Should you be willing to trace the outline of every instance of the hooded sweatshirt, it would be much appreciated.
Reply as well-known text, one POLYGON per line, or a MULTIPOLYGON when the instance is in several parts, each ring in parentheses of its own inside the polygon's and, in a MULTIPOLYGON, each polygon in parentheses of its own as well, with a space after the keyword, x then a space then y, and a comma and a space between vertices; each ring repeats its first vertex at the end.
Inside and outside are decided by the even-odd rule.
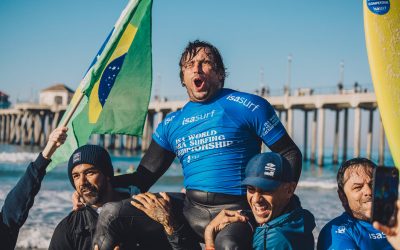
POLYGON ((253 249, 261 250, 268 249, 314 249, 314 239, 312 231, 315 227, 315 220, 313 215, 309 211, 302 208, 298 197, 294 194, 289 203, 288 208, 285 213, 264 224, 261 226, 257 227, 253 236, 253 249))

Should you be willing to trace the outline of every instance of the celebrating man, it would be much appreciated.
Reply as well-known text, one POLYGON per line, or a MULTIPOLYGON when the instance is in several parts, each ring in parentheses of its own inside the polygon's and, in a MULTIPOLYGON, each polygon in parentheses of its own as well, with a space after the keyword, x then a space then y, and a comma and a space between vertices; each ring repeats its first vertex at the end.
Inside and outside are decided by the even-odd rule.
MULTIPOLYGON (((280 153, 289 161, 294 174, 293 181, 298 181, 301 171, 301 153, 281 124, 272 107, 265 99, 254 95, 223 88, 226 75, 226 71, 219 51, 211 44, 197 40, 189 43, 183 53, 179 64, 182 84, 186 89, 190 100, 181 110, 169 114, 160 124, 154 134, 149 148, 138 167, 137 172, 131 175, 119 176, 115 185, 135 184, 143 193, 147 191, 168 168, 176 156, 182 165, 186 192, 185 202, 179 200, 172 202, 179 205, 172 205, 172 214, 183 215, 182 223, 188 227, 174 226, 173 230, 186 228, 188 236, 193 229, 198 239, 202 240, 206 225, 223 209, 249 209, 245 196, 246 190, 240 183, 244 178, 245 167, 250 158, 259 153, 262 141, 274 152, 280 153)), ((117 213, 122 216, 108 216, 108 222, 98 226, 94 242, 102 249, 110 248, 120 242, 123 231, 142 232, 151 225, 143 225, 144 229, 139 228, 142 212, 131 206, 128 201, 120 208, 114 207, 115 211, 103 211, 100 216, 117 213), (130 214, 133 219, 125 220, 130 214)), ((251 244, 252 234, 250 226, 243 223, 235 223, 220 232, 216 240, 216 246, 235 246, 239 249, 247 249, 251 244)))
POLYGON ((299 199, 294 193, 295 188, 297 183, 292 181, 291 167, 287 160, 276 153, 269 153, 257 154, 250 160, 246 168, 246 178, 241 183, 247 187, 247 200, 251 208, 252 214, 247 215, 241 211, 222 210, 205 229, 205 237, 206 249, 214 249, 214 242, 216 237, 221 230, 234 222, 248 222, 250 216, 254 216, 256 222, 256 226, 253 238, 253 249, 314 249, 314 238, 312 232, 315 227, 315 220, 313 215, 308 211, 302 208, 299 199))

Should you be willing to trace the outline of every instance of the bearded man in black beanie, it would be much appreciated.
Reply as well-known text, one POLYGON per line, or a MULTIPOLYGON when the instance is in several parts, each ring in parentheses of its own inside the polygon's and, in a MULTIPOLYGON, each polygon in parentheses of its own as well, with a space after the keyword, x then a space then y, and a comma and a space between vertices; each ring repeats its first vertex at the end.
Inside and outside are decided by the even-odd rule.
POLYGON ((68 163, 68 174, 70 182, 77 192, 82 198, 85 205, 81 210, 73 211, 58 224, 53 234, 50 244, 49 249, 61 249, 65 250, 69 249, 73 250, 82 249, 91 249, 92 236, 95 230, 99 212, 102 206, 107 202, 118 201, 128 198, 130 194, 124 194, 114 191, 111 184, 113 176, 113 168, 110 156, 104 148, 96 145, 85 145, 75 150, 71 156, 68 163))

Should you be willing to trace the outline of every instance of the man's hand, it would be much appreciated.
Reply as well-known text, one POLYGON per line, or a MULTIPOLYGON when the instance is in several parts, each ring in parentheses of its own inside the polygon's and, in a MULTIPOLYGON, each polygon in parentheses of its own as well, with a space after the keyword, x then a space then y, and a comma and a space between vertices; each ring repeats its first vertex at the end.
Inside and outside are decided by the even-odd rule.
POLYGON ((388 241, 395 249, 400 250, 400 200, 398 200, 397 203, 397 216, 395 225, 391 227, 386 226, 378 222, 374 221, 373 224, 374 228, 385 233, 388 241))
POLYGON ((84 207, 85 207, 85 205, 82 200, 80 195, 79 195, 77 191, 74 191, 72 195, 72 201, 73 207, 73 211, 77 211, 84 207))
POLYGON ((217 234, 219 232, 228 225, 235 222, 247 222, 249 218, 240 214, 240 211, 225 210, 224 208, 209 224, 208 224, 205 230, 204 238, 205 242, 206 248, 211 248, 211 250, 214 246, 214 241, 217 234))
POLYGON ((61 146, 66 140, 67 136, 67 133, 66 133, 68 129, 67 127, 59 127, 52 131, 49 137, 48 143, 42 153, 43 157, 47 159, 51 159, 49 158, 51 157, 48 145, 54 143, 56 147, 57 148, 61 146))
POLYGON ((167 234, 170 235, 174 232, 176 225, 173 216, 171 212, 170 198, 168 196, 165 192, 160 192, 161 198, 157 197, 151 193, 145 193, 139 194, 134 196, 134 200, 130 202, 133 206, 147 214, 150 218, 162 224, 167 234))

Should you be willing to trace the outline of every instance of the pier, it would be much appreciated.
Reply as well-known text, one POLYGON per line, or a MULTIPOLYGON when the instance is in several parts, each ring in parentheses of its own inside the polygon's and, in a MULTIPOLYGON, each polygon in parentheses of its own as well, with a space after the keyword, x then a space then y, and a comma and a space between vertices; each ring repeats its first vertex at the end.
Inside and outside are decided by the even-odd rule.
MULTIPOLYGON (((333 163, 339 163, 339 144, 342 139, 342 160, 353 157, 359 157, 361 145, 361 110, 366 111, 369 115, 368 119, 366 140, 367 140, 365 157, 370 158, 372 150, 373 126, 373 116, 377 106, 375 93, 365 92, 357 93, 315 94, 298 93, 292 96, 287 93, 280 96, 269 96, 265 97, 275 109, 290 136, 294 137, 294 132, 303 134, 302 151, 304 159, 315 163, 321 167, 324 163, 324 157, 326 126, 326 116, 327 110, 335 112, 333 130, 328 132, 333 135, 333 163), (348 130, 353 127, 353 140, 354 156, 347 155, 348 143, 348 130), (303 125, 295 121, 294 111, 303 113, 304 118, 303 125), (349 124, 349 109, 354 111, 353 124, 349 124), (342 138, 339 137, 340 121, 343 125, 342 138), (342 113, 343 121, 339 120, 342 113), (311 142, 308 141, 311 136, 311 142)), ((56 127, 65 111, 66 106, 51 106, 35 104, 18 104, 12 109, 0 109, 0 141, 4 143, 27 145, 27 144, 44 146, 51 131, 56 127)), ((150 103, 142 138, 123 135, 92 135, 91 142, 102 145, 107 148, 147 151, 153 131, 168 113, 181 109, 187 101, 169 101, 155 100, 150 103)), ((380 122, 378 152, 379 164, 384 165, 385 137, 382 125, 380 122)))

